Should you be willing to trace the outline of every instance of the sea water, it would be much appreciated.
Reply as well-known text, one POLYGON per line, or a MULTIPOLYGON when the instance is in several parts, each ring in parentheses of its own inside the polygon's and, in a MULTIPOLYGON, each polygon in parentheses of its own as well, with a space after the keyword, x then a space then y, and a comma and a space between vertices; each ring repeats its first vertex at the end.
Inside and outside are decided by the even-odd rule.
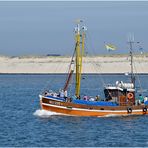
MULTIPOLYGON (((66 116, 46 111, 40 109, 38 96, 43 90, 48 88, 57 90, 64 85, 65 75, 0 75, 0 147, 8 146, 31 147, 48 147, 46 146, 55 147, 69 146, 80 147, 95 147, 104 146, 109 147, 129 146, 148 147, 148 115, 138 116, 132 116, 118 117, 114 116, 108 117, 88 117, 66 116)), ((123 75, 83 75, 82 80, 82 87, 81 94, 90 94, 91 96, 99 94, 102 99, 104 97, 103 92, 103 86, 108 83, 113 84, 118 80, 127 81, 131 77, 123 75)), ((141 75, 136 79, 142 83, 138 84, 137 82, 137 87, 136 91, 139 92, 141 85, 143 90, 143 94, 146 95, 148 94, 148 85, 147 83, 148 75, 141 75)), ((68 93, 72 93, 73 89, 72 86, 68 93)))

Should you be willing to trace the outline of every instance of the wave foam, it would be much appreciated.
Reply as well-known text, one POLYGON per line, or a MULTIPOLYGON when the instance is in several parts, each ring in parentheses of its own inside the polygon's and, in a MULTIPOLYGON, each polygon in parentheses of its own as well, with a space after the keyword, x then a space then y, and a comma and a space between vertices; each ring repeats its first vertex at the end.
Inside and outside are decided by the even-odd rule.
POLYGON ((124 115, 111 114, 107 115, 104 116, 106 117, 120 117, 124 115))
POLYGON ((41 109, 36 110, 33 114, 33 115, 45 118, 47 118, 54 115, 61 115, 61 114, 54 112, 48 111, 41 109))
POLYGON ((111 114, 103 116, 106 117, 123 117, 132 116, 130 114, 124 115, 111 114))

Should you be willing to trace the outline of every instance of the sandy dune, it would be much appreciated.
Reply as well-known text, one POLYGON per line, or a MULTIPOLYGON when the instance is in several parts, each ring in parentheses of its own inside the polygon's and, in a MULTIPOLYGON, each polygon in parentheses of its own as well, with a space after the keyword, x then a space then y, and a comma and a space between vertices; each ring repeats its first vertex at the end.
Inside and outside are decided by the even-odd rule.
MULTIPOLYGON (((68 71, 68 66, 71 59, 71 57, 8 57, 0 56, 0 73, 64 73, 68 71)), ((84 63, 83 64, 83 73, 125 73, 130 71, 130 65, 128 56, 124 55, 126 56, 104 56, 84 57, 83 59, 84 63)), ((134 63, 135 67, 134 71, 140 73, 148 73, 148 57, 146 56, 140 55, 142 56, 138 56, 134 57, 134 63)))

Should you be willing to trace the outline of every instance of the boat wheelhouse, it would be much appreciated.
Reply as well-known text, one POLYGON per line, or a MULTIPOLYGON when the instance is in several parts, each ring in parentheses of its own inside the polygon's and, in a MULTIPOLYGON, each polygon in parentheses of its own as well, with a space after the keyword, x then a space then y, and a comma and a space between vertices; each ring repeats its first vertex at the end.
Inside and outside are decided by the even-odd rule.
POLYGON ((135 89, 133 83, 123 83, 121 80, 120 82, 116 81, 116 85, 109 85, 105 87, 104 92, 106 100, 107 101, 111 101, 116 102, 121 106, 126 106, 127 104, 133 106, 131 105, 135 105, 135 89))

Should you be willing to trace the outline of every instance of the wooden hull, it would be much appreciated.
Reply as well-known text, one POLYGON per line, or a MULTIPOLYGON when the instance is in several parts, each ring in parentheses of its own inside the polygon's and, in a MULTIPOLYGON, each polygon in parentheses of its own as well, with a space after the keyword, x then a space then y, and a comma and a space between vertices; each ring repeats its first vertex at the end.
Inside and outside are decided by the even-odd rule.
POLYGON ((135 115, 143 115, 148 114, 148 111, 144 112, 143 110, 144 106, 133 106, 131 107, 132 111, 129 113, 127 109, 127 106, 113 107, 96 107, 90 108, 90 106, 82 105, 77 105, 72 103, 62 102, 57 101, 48 99, 48 103, 45 98, 40 98, 40 100, 41 108, 45 110, 54 112, 66 115, 75 116, 94 116, 98 117, 113 116, 118 116, 135 115))

